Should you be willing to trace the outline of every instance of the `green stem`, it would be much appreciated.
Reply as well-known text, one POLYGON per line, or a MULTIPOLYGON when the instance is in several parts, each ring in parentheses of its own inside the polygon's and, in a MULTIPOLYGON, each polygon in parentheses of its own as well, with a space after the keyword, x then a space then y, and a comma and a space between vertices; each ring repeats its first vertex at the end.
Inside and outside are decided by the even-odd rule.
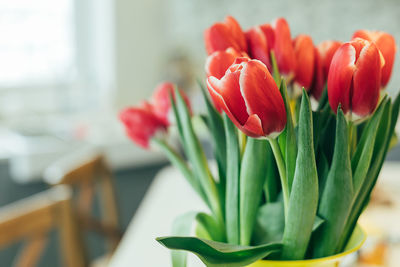
POLYGON ((245 150, 247 141, 247 136, 241 131, 239 131, 239 138, 240 150, 240 154, 242 157, 245 150))
POLYGON ((161 150, 170 161, 183 175, 193 188, 200 196, 206 204, 210 207, 209 201, 204 191, 196 178, 193 173, 189 168, 187 164, 181 156, 169 145, 163 140, 158 138, 151 138, 151 144, 155 146, 161 150))
POLYGON ((289 196, 289 192, 288 179, 287 181, 285 162, 284 162, 277 139, 268 139, 271 145, 272 150, 275 157, 278 168, 279 173, 281 182, 283 195, 284 205, 285 220, 286 222, 288 212, 289 196))

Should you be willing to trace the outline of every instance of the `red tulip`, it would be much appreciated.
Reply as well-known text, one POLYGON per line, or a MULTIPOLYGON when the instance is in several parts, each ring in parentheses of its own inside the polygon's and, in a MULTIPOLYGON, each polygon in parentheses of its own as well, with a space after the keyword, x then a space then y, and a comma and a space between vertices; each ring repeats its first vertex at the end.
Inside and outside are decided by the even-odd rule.
POLYGON ((314 68, 313 81, 309 93, 317 100, 319 100, 323 92, 325 85, 326 81, 326 77, 324 75, 322 61, 321 55, 316 47, 314 49, 314 68))
POLYGON ((287 22, 284 18, 278 18, 272 25, 274 32, 274 43, 273 48, 277 62, 280 73, 288 75, 294 74, 296 67, 296 58, 294 50, 289 26, 287 22))
POLYGON ((296 37, 293 42, 294 49, 297 63, 298 62, 295 74, 295 80, 300 86, 305 87, 306 91, 310 89, 313 81, 314 76, 315 64, 315 51, 313 42, 310 36, 302 34, 296 37))
POLYGON ((153 108, 151 104, 145 102, 138 107, 127 108, 120 113, 120 119, 123 123, 127 134, 133 141, 139 145, 144 148, 149 148, 149 142, 151 138, 161 132, 161 133, 166 131, 167 125, 159 118, 153 113, 153 108))
POLYGON ((205 30, 204 35, 205 44, 207 52, 209 55, 216 51, 223 51, 230 47, 231 47, 238 51, 242 51, 247 52, 247 47, 246 40, 243 32, 238 22, 231 16, 227 16, 224 22, 216 23, 209 28, 205 30))
POLYGON ((267 66, 269 70, 273 70, 272 69, 270 58, 270 51, 273 46, 274 37, 274 33, 272 27, 268 24, 264 24, 266 25, 257 26, 250 28, 245 34, 248 46, 249 55, 254 59, 257 59, 263 62, 267 66))
POLYGON ((224 51, 217 51, 213 53, 209 56, 208 57, 206 61, 205 68, 208 77, 209 76, 213 76, 219 79, 223 77, 224 76, 226 71, 234 62, 236 58, 241 57, 247 57, 247 54, 243 52, 241 53, 232 48, 229 48, 224 51))
POLYGON ((342 44, 341 42, 328 40, 329 41, 324 41, 320 43, 317 47, 319 54, 321 58, 321 62, 323 69, 325 79, 327 79, 329 71, 329 69, 332 59, 333 56, 337 50, 342 44))
MULTIPOLYGON (((169 116, 171 107, 170 96, 171 93, 175 100, 175 95, 174 88, 176 87, 173 83, 167 82, 165 82, 158 85, 155 90, 152 97, 152 101, 154 110, 154 114, 160 118, 166 125, 170 125, 169 116)), ((181 89, 180 92, 183 95, 184 99, 190 110, 190 102, 188 98, 181 89)))
POLYGON ((374 42, 382 54, 385 60, 385 64, 382 70, 381 83, 381 87, 385 87, 389 81, 391 74, 394 62, 396 50, 396 45, 395 40, 393 36, 387 33, 380 31, 374 31, 360 30, 354 33, 353 38, 357 38, 358 37, 370 41, 374 42))
POLYGON ((374 43, 358 38, 344 44, 338 49, 334 55, 330 66, 328 78, 328 96, 331 108, 336 112, 338 105, 340 104, 345 114, 350 114, 351 119, 355 120, 363 118, 373 113, 378 103, 381 77, 381 70, 384 64, 384 60, 376 45, 374 43))
POLYGON ((260 61, 243 58, 239 58, 227 71, 221 80, 211 76, 207 80, 208 89, 214 102, 218 104, 225 112, 236 126, 247 135, 253 137, 275 137, 284 129, 286 122, 286 113, 283 100, 278 88, 266 66, 260 61))

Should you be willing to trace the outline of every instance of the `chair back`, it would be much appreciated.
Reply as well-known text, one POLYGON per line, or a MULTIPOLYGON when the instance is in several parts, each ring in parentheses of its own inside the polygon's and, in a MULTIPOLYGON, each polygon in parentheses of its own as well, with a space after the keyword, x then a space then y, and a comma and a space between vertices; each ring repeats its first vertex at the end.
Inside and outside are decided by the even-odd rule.
POLYGON ((0 249, 15 242, 20 241, 24 242, 20 251, 14 260, 13 266, 18 267, 31 267, 38 266, 38 262, 49 238, 50 230, 57 229, 60 235, 60 245, 64 266, 71 267, 83 267, 88 265, 83 250, 79 229, 72 205, 72 191, 69 187, 60 185, 43 192, 0 208, 0 249))
POLYGON ((51 185, 67 184, 71 186, 77 193, 75 202, 81 226, 85 229, 95 231, 105 236, 108 244, 109 252, 113 252, 121 239, 122 234, 119 227, 119 223, 115 193, 113 175, 104 158, 101 154, 91 151, 84 151, 84 152, 73 154, 56 162, 45 171, 45 181, 51 185), (101 217, 98 219, 93 216, 93 204, 96 193, 100 202, 101 213, 101 217))

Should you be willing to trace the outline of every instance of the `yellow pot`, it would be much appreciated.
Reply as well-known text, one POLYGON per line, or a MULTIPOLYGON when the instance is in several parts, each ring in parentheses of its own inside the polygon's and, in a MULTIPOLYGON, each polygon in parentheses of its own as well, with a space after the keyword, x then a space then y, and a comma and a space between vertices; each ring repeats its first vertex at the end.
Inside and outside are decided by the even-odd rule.
POLYGON ((247 266, 249 267, 337 267, 343 260, 347 256, 357 251, 363 244, 366 238, 365 232, 358 226, 357 226, 353 233, 351 238, 348 243, 344 252, 331 256, 322 258, 306 260, 292 261, 283 261, 261 260, 247 266))

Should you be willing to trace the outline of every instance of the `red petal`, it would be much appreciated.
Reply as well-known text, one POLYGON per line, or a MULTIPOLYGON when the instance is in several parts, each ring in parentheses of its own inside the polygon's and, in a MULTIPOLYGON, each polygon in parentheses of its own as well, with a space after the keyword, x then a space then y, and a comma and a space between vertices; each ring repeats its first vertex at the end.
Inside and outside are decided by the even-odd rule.
MULTIPOLYGON (((280 132, 284 129, 286 122, 286 113, 283 100, 276 84, 273 78, 264 64, 256 60, 252 60, 246 63, 245 63, 240 76, 240 86, 247 108, 249 115, 256 114, 261 121, 262 127, 264 132, 263 136, 268 136, 273 133, 280 132)), ((247 126, 247 122, 245 126, 248 130, 252 129, 252 125, 247 126)))
POLYGON ((125 127, 127 135, 136 143, 144 148, 148 148, 149 143, 149 139, 155 135, 157 131, 165 131, 166 127, 164 123, 154 114, 143 108, 137 107, 132 108, 128 108, 122 111, 119 116, 125 127))
POLYGON ((328 96, 330 105, 334 112, 337 112, 337 108, 340 103, 343 110, 345 114, 349 111, 351 107, 350 99, 352 80, 353 74, 355 70, 356 52, 355 48, 349 43, 345 43, 337 50, 332 59, 332 62, 330 66, 328 78, 328 96))
POLYGON ((237 50, 241 52, 241 48, 237 42, 232 34, 231 29, 226 25, 222 23, 216 23, 209 28, 205 30, 204 35, 205 44, 206 48, 208 54, 211 54, 216 51, 221 51, 225 50, 230 47, 232 47, 237 50))
POLYGON ((294 48, 296 57, 296 61, 298 62, 295 74, 295 79, 297 83, 309 90, 311 86, 313 80, 314 70, 315 57, 314 46, 311 37, 307 35, 299 35, 295 38, 294 42, 294 48))
POLYGON ((227 72, 225 76, 220 80, 212 76, 207 79, 207 83, 209 91, 213 98, 214 102, 228 114, 231 113, 233 118, 230 119, 233 121, 237 121, 240 125, 244 125, 247 120, 249 115, 247 114, 245 103, 240 91, 239 83, 240 71, 234 72, 227 72), (219 95, 221 99, 214 97, 217 95, 219 95), (221 101, 223 98, 223 104, 221 101))
POLYGON ((208 76, 213 76, 217 78, 217 79, 221 79, 225 74, 226 70, 232 65, 236 58, 236 57, 240 56, 238 52, 235 51, 237 50, 232 49, 228 49, 225 51, 217 51, 212 54, 207 58, 205 67, 207 75, 208 76))
POLYGON ((292 42, 290 30, 289 26, 287 22, 284 18, 279 18, 274 22, 273 26, 275 35, 275 39, 274 48, 273 48, 279 69, 282 74, 290 74, 295 72, 296 66, 296 61, 295 54, 292 42))
POLYGON ((353 38, 358 38, 356 37, 362 38, 366 40, 375 42, 375 43, 382 54, 385 60, 385 64, 382 70, 381 83, 382 87, 385 87, 389 81, 393 67, 396 51, 396 45, 395 40, 393 36, 387 33, 380 31, 372 31, 360 30, 354 33, 353 38))
POLYGON ((248 45, 249 53, 251 57, 252 58, 257 59, 261 61, 265 64, 266 64, 269 69, 271 69, 270 57, 270 53, 266 37, 260 27, 256 26, 257 27, 253 27, 246 32, 246 37, 248 45))
POLYGON ((354 73, 353 81, 352 104, 352 112, 361 117, 367 116, 373 112, 377 105, 379 97, 381 74, 381 60, 379 51, 374 43, 370 43, 362 49, 356 63, 356 70, 354 73))
POLYGON ((333 56, 337 50, 342 44, 341 42, 337 41, 332 41, 328 40, 330 41, 325 41, 321 43, 317 46, 319 53, 321 57, 321 63, 323 68, 325 79, 328 77, 329 69, 333 56))
POLYGON ((239 51, 247 51, 247 46, 245 36, 238 22, 231 16, 227 16, 225 19, 225 23, 231 31, 232 34, 234 38, 238 44, 241 50, 239 51))
POLYGON ((315 99, 319 100, 323 92, 325 86, 326 80, 326 76, 325 78, 324 74, 321 57, 319 52, 317 48, 314 48, 315 59, 314 64, 314 76, 312 85, 310 93, 314 96, 315 99))

